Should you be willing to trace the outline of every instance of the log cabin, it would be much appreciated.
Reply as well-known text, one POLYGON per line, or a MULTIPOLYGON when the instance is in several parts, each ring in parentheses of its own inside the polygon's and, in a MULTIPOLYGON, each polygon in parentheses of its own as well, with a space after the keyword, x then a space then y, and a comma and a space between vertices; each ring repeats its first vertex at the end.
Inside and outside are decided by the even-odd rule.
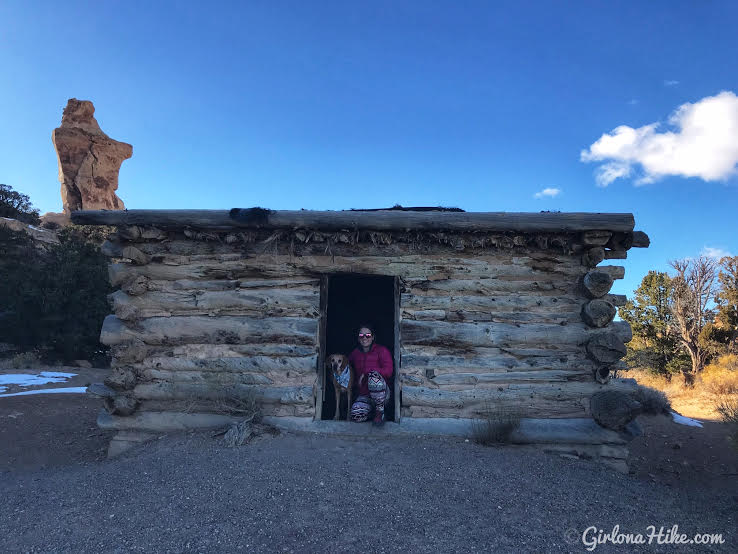
POLYGON ((101 249, 110 257, 111 313, 104 321, 100 341, 112 348, 112 373, 106 381, 105 407, 97 423, 118 433, 111 444, 111 455, 161 431, 222 426, 235 417, 233 409, 239 398, 255 399, 266 421, 288 429, 358 429, 363 424, 331 422, 338 410, 344 419, 346 406, 336 406, 323 360, 331 353, 349 353, 356 345, 356 326, 368 320, 375 324, 377 340, 393 353, 395 372, 390 384, 393 398, 385 413, 391 422, 377 432, 465 434, 491 410, 514 414, 520 421, 510 441, 600 460, 622 470, 627 456, 627 436, 598 426, 591 417, 589 398, 604 389, 632 390, 633 382, 609 378, 621 365, 631 333, 628 323, 616 320, 616 309, 627 299, 609 292, 614 280, 624 277, 624 268, 607 262, 625 258, 630 247, 648 247, 648 235, 635 229, 633 214, 543 212, 539 213, 471 212, 431 208, 329 211, 278 211, 250 208, 226 210, 144 210, 72 212, 73 223, 116 227, 101 249))

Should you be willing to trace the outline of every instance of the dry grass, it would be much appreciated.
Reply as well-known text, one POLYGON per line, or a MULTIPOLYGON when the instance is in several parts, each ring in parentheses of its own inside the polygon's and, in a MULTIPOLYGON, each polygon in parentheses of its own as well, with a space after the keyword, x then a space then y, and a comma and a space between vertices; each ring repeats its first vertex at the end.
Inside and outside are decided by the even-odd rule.
POLYGON ((710 392, 717 395, 729 395, 738 394, 738 355, 727 355, 721 357, 715 362, 706 366, 702 373, 701 378, 702 383, 705 389, 710 392))
POLYGON ((634 369, 623 373, 622 377, 634 378, 639 384, 664 393, 674 410, 688 417, 710 420, 721 420, 721 415, 717 406, 726 402, 738 402, 738 356, 728 355, 707 366, 703 372, 697 378, 693 387, 686 387, 681 376, 677 375, 670 380, 643 369, 634 369))
POLYGON ((654 415, 664 414, 668 414, 671 409, 671 405, 667 396, 663 391, 643 385, 640 385, 633 395, 634 399, 638 401, 642 405, 643 413, 654 415))
POLYGON ((723 400, 717 404, 717 409, 722 419, 729 427, 729 437, 734 447, 738 449, 738 399, 733 399, 729 400, 723 400))
POLYGON ((472 428, 472 436, 475 442, 485 445, 499 444, 508 443, 513 432, 520 424, 520 418, 519 414, 506 410, 491 406, 487 406, 480 412, 481 418, 474 420, 472 428))

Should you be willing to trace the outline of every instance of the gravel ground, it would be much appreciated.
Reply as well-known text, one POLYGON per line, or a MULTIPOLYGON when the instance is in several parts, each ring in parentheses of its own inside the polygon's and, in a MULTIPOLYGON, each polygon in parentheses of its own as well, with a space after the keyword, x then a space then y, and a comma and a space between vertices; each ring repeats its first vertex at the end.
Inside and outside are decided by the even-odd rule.
MULTIPOLYGON (((531 552, 586 551, 579 537, 590 525, 609 532, 618 524, 621 532, 646 534, 648 525, 669 528, 678 524, 680 533, 722 533, 726 543, 701 550, 736 552, 738 499, 733 493, 680 488, 616 473, 593 463, 508 447, 487 448, 458 439, 421 438, 355 439, 314 435, 287 435, 260 438, 245 446, 229 450, 205 433, 165 437, 114 460, 94 461, 30 471, 0 472, 0 524, 4 552, 184 552, 292 552, 359 551, 456 552, 510 550, 531 552)), ((694 552, 700 548, 654 543, 643 550, 669 552, 694 552)), ((624 551, 633 547, 602 545, 597 552, 624 551)))

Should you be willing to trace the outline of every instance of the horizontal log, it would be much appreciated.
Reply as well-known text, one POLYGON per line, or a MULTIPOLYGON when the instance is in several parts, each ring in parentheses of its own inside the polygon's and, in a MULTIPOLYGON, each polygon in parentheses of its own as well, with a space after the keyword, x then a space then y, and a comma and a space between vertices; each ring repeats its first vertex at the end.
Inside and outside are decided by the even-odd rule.
POLYGON ((562 324, 573 323, 579 321, 580 317, 578 313, 573 311, 557 313, 515 312, 452 310, 408 310, 402 309, 402 319, 429 321, 468 322, 520 323, 539 323, 562 324))
POLYGON ((131 296, 120 290, 108 295, 114 311, 122 320, 127 320, 161 316, 165 317, 181 315, 242 315, 306 317, 317 317, 319 313, 319 290, 248 289, 250 290, 220 291, 151 291, 135 296, 131 296))
POLYGON ((565 370, 538 370, 536 371, 510 372, 478 373, 451 373, 439 374, 432 377, 429 382, 435 385, 466 385, 473 386, 489 384, 496 385, 507 383, 526 382, 564 382, 574 380, 582 380, 583 375, 587 375, 581 371, 565 370))
POLYGON ((148 357, 141 362, 133 365, 134 369, 145 370, 154 368, 160 370, 194 372, 232 372, 267 373, 272 372, 286 374, 315 374, 317 365, 317 353, 307 356, 272 356, 258 355, 238 357, 203 358, 169 357, 148 357))
MULTIPOLYGON (((260 278, 308 277, 322 274, 349 273, 398 276, 408 278, 435 280, 448 279, 471 279, 480 278, 517 281, 572 282, 580 278, 586 270, 580 266, 558 266, 554 269, 534 269, 535 261, 505 264, 493 256, 476 256, 472 258, 457 258, 410 255, 398 258, 374 257, 307 256, 297 257, 278 255, 262 255, 249 258, 227 261, 204 260, 182 265, 170 265, 163 263, 153 263, 142 266, 114 263, 109 266, 110 279, 113 286, 118 286, 138 276, 143 276, 149 279, 174 281, 199 279, 208 280, 222 279, 227 280, 260 278)), ((601 268, 602 271, 618 271, 615 269, 601 268)))
MULTIPOLYGON (((193 399, 207 399, 216 400, 224 397, 224 388, 218 385, 175 383, 143 383, 137 385, 133 391, 133 397, 144 400, 193 399)), ((275 387, 244 385, 236 384, 228 388, 228 394, 234 397, 248 399, 253 398, 259 403, 302 404, 313 404, 313 388, 309 386, 275 387)))
MULTIPOLYGON (((550 418, 585 418, 590 416, 583 400, 577 399, 556 400, 552 399, 537 399, 534 403, 532 399, 528 402, 522 402, 518 399, 497 400, 495 406, 502 411, 513 413, 521 417, 550 418)), ((442 418, 466 418, 481 419, 484 408, 482 404, 474 404, 468 406, 460 407, 402 406, 401 411, 403 419, 409 421, 419 418, 437 419, 442 418)))
POLYGON ((465 345, 472 349, 477 346, 502 347, 513 344, 564 344, 585 345, 594 334, 611 332, 626 342, 632 338, 630 327, 626 322, 615 322, 604 329, 591 329, 583 322, 565 325, 529 324, 516 325, 496 323, 453 323, 436 321, 432 322, 405 320, 401 321, 401 332, 403 343, 436 345, 465 345))
POLYGON ((421 294, 402 293, 401 298, 401 307, 406 310, 420 309, 431 310, 493 311, 497 313, 502 312, 525 312, 546 313, 577 312, 581 309, 582 299, 574 296, 547 296, 543 297, 536 295, 464 295, 432 296, 421 294))
POLYGON ((613 381, 606 386, 593 382, 572 381, 564 383, 535 383, 511 384, 501 387, 453 391, 403 385, 402 396, 402 406, 423 406, 439 408, 454 408, 461 409, 475 406, 482 410, 493 407, 518 404, 533 406, 538 402, 547 400, 558 402, 574 401, 588 403, 591 396, 607 387, 611 390, 633 391, 632 384, 613 381))
POLYGON ((409 229, 428 230, 442 230, 548 232, 572 232, 596 230, 623 231, 632 231, 634 227, 634 215, 625 213, 580 213, 448 212, 392 211, 385 210, 371 211, 270 211, 256 218, 250 208, 229 210, 156 210, 76 211, 71 214, 73 223, 87 225, 153 225, 160 228, 173 228, 188 227, 208 229, 257 228, 354 229, 401 230, 409 229))
POLYGON ((522 294, 544 296, 574 294, 577 288, 575 283, 566 281, 554 281, 544 278, 531 281, 516 280, 515 281, 485 278, 430 280, 422 278, 405 278, 404 283, 404 290, 418 295, 437 296, 445 296, 449 294, 489 296, 496 296, 510 294, 522 294))
POLYGON ((503 253, 520 252, 522 248, 536 253, 560 252, 569 249, 573 252, 578 250, 579 245, 569 244, 572 238, 561 236, 557 245, 534 239, 547 238, 547 235, 515 235, 483 233, 447 234, 438 238, 439 233, 429 234, 421 245, 417 244, 417 232, 406 233, 396 236, 387 235, 385 241, 372 242, 368 233, 380 233, 375 231, 366 231, 361 234, 345 231, 325 234, 321 236, 303 231, 311 236, 309 242, 298 241, 290 231, 272 240, 260 238, 249 242, 240 241, 230 244, 222 243, 215 240, 204 241, 188 239, 169 241, 162 243, 135 243, 142 251, 154 257, 164 256, 167 261, 174 261, 179 256, 209 255, 219 257, 237 252, 244 257, 259 255, 264 253, 301 256, 314 256, 328 253, 338 256, 380 256, 388 258, 403 256, 421 251, 428 254, 458 256, 460 252, 488 252, 503 253))
MULTIPOLYGON (((492 265, 497 268, 505 268, 512 275, 523 273, 531 270, 564 275, 578 274, 583 272, 578 257, 572 255, 537 252, 518 253, 514 252, 487 252, 471 256, 454 252, 444 253, 428 252, 424 250, 420 256, 418 252, 403 252, 402 257, 411 259, 419 265, 433 265, 435 270, 442 270, 448 265, 456 265, 460 271, 465 267, 486 267, 492 265)), ((378 259, 386 259, 385 248, 378 250, 374 254, 366 255, 354 248, 348 256, 341 256, 337 252, 327 253, 323 250, 311 255, 300 256, 309 260, 297 260, 289 254, 266 252, 258 249, 252 252, 242 247, 234 252, 185 255, 174 255, 163 253, 150 256, 155 263, 174 266, 187 265, 232 263, 259 257, 272 263, 291 262, 296 263, 309 262, 313 259, 319 262, 329 260, 348 258, 359 262, 364 261, 376 263, 378 259)), ((394 263, 403 263, 403 260, 393 260, 394 263)))
MULTIPOLYGON (((224 408, 223 403, 217 400, 197 399, 188 399, 186 400, 144 400, 140 401, 137 413, 156 412, 179 413, 187 414, 192 413, 220 415, 228 415, 228 410, 224 408)), ((314 405, 304 404, 292 404, 264 403, 259 406, 259 412, 262 417, 278 418, 288 416, 308 417, 312 420, 315 410, 314 405)), ((230 415, 238 421, 243 419, 243 415, 230 415)))
POLYGON ((97 423, 100 428, 106 430, 127 430, 132 429, 156 432, 169 432, 193 429, 208 429, 224 427, 239 420, 235 415, 214 414, 140 411, 129 417, 119 417, 113 416, 104 411, 100 412, 97 423))
POLYGON ((504 372, 512 370, 520 371, 533 370, 571 370, 575 367, 578 372, 588 372, 595 368, 594 363, 585 357, 581 347, 576 347, 575 351, 566 352, 550 350, 539 351, 537 356, 508 354, 505 349, 477 348, 472 355, 436 354, 433 349, 423 350, 417 349, 413 352, 407 348, 403 348, 402 361, 402 372, 417 370, 422 371, 431 370, 435 372, 504 372))
POLYGON ((311 386, 315 379, 315 370, 310 372, 292 373, 283 371, 272 373, 265 372, 199 371, 174 371, 152 368, 139 371, 139 382, 162 381, 177 384, 181 383, 200 384, 217 387, 227 387, 240 384, 246 385, 295 386, 311 386))
POLYGON ((264 290, 272 288, 279 289, 304 290, 312 290, 319 285, 319 279, 313 278, 275 279, 241 280, 198 280, 194 279, 166 280, 151 280, 141 276, 147 283, 146 290, 157 292, 182 291, 198 292, 205 291, 226 291, 256 289, 264 290))
POLYGON ((112 345, 124 344, 133 340, 139 340, 146 344, 153 345, 197 343, 230 343, 283 342, 287 344, 314 344, 317 339, 318 323, 316 319, 275 317, 263 319, 249 317, 223 316, 215 318, 196 316, 157 317, 141 320, 135 328, 126 326, 118 317, 110 315, 104 319, 100 340, 103 344, 112 345))

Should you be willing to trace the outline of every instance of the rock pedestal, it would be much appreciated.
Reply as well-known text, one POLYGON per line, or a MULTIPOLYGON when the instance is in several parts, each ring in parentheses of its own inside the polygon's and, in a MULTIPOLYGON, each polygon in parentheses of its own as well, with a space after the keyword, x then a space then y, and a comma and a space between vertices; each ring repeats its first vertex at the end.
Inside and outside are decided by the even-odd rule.
POLYGON ((123 202, 115 193, 118 187, 118 175, 122 162, 132 156, 132 145, 116 141, 107 136, 100 128, 94 116, 95 108, 90 101, 70 99, 63 113, 61 126, 53 131, 52 139, 57 153, 64 213, 79 210, 125 210, 123 202))

